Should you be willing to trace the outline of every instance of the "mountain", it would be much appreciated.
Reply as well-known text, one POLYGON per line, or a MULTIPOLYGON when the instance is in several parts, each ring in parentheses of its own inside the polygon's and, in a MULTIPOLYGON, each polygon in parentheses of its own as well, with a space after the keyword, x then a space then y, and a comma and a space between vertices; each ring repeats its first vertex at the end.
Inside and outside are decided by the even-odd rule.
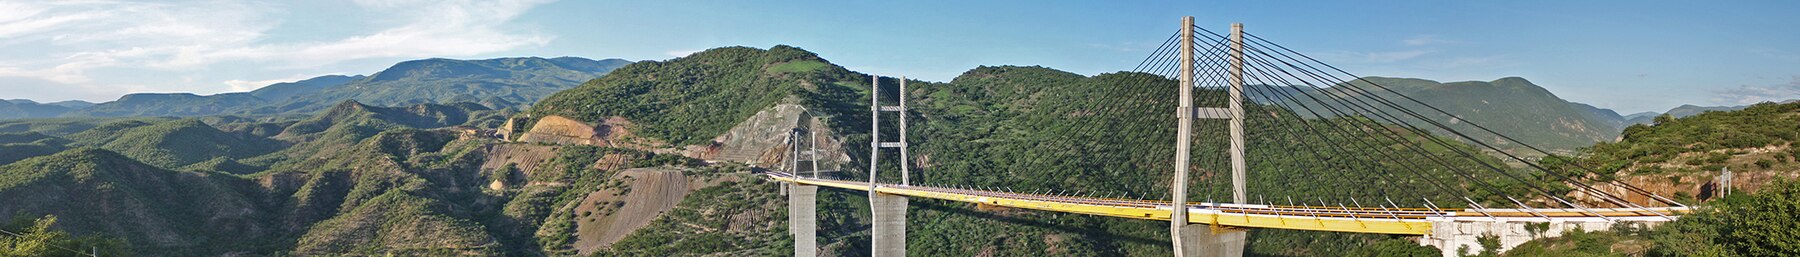
POLYGON ((81 109, 93 106, 95 103, 88 102, 79 100, 69 100, 67 101, 61 101, 57 102, 45 103, 48 105, 52 105, 65 107, 73 109, 81 109))
MULTIPOLYGON (((272 152, 280 146, 278 142, 261 138, 246 138, 230 134, 194 119, 184 119, 162 122, 152 123, 126 128, 121 127, 89 142, 77 142, 77 145, 91 145, 115 152, 163 169, 175 169, 192 164, 223 158, 246 158, 272 152)), ((73 139, 81 135, 72 135, 73 139)))
POLYGON ((216 252, 226 248, 256 248, 255 239, 267 235, 275 229, 262 221, 268 218, 256 200, 261 197, 249 191, 256 186, 249 181, 218 174, 170 171, 142 163, 120 154, 95 148, 79 148, 0 166, 0 197, 8 203, 0 206, 0 212, 33 216, 54 215, 59 218, 59 228, 71 231, 82 231, 78 235, 99 234, 128 239, 125 243, 143 252, 176 255, 181 253, 216 252), (234 242, 239 245, 218 244, 223 242, 234 242))
MULTIPOLYGON (((283 107, 310 103, 314 108, 294 108, 302 112, 329 107, 318 103, 334 103, 346 100, 353 100, 370 104, 388 106, 424 103, 477 102, 499 102, 529 104, 551 94, 601 76, 630 62, 617 59, 595 60, 573 57, 546 58, 528 57, 478 60, 429 59, 401 62, 387 69, 361 79, 351 81, 340 86, 286 101, 283 107)), ((488 106, 492 108, 505 108, 514 106, 488 106)))
MULTIPOLYGON (((1414 110, 1429 119, 1464 133, 1481 141, 1517 154, 1541 155, 1525 148, 1521 143, 1554 152, 1566 152, 1598 142, 1611 141, 1626 124, 1616 112, 1584 104, 1569 102, 1522 78, 1511 77, 1490 81, 1440 82, 1421 79, 1374 77, 1366 77, 1350 83, 1363 90, 1351 90, 1344 86, 1335 86, 1316 91, 1309 88, 1301 90, 1311 93, 1338 95, 1376 104, 1376 97, 1370 97, 1369 92, 1409 110, 1414 110), (1399 97, 1396 93, 1418 100, 1424 105, 1399 97), (1449 115, 1430 110, 1426 105, 1441 109, 1449 115), (1498 133, 1484 133, 1476 124, 1498 133), (1511 137, 1520 142, 1502 139, 1500 135, 1511 137), (1382 86, 1373 87, 1370 83, 1382 86)), ((1406 117, 1404 121, 1444 136, 1472 143, 1422 120, 1406 117)), ((1380 110, 1399 115, 1394 109, 1383 105, 1380 110)), ((1315 103, 1308 103, 1311 108, 1325 109, 1315 103)), ((1350 109, 1333 103, 1331 108, 1350 109)))
POLYGON ((34 101, 22 99, 13 99, 9 100, 0 101, 0 120, 11 119, 38 118, 57 117, 78 108, 72 108, 68 106, 80 106, 79 101, 68 101, 49 104, 41 104, 34 101))
POLYGON ((527 105, 553 93, 601 76, 631 62, 618 59, 593 60, 575 57, 540 58, 534 57, 461 60, 437 58, 402 62, 369 76, 326 75, 299 81, 273 84, 250 92, 230 93, 203 96, 187 93, 143 93, 126 95, 117 100, 82 108, 75 108, 57 113, 29 117, 105 117, 164 116, 187 117, 221 115, 286 115, 310 113, 325 110, 340 102, 348 100, 383 106, 396 106, 429 103, 450 103, 463 102, 478 103, 494 109, 514 108, 527 105))
POLYGON ((64 115, 76 117, 123 117, 146 116, 172 116, 183 117, 216 115, 236 112, 264 104, 266 100, 254 96, 249 93, 227 93, 204 96, 188 93, 139 93, 126 95, 115 101, 102 103, 64 115))
POLYGON ((1740 110, 1748 107, 1750 105, 1732 106, 1699 106, 1685 104, 1671 109, 1664 113, 1678 118, 1691 116, 1712 111, 1727 111, 1740 110))
POLYGON ((1654 118, 1662 114, 1663 113, 1651 112, 1641 112, 1623 116, 1620 118, 1624 120, 1621 122, 1627 125, 1638 124, 1648 124, 1652 123, 1654 118))
MULTIPOLYGON (((1707 112, 1718 111, 1732 111, 1745 109, 1753 105, 1725 106, 1698 106, 1689 104, 1685 104, 1661 113, 1649 112, 1645 112, 1628 115, 1623 117, 1625 125, 1642 124, 1650 124, 1654 123, 1653 119, 1657 116, 1664 114, 1670 115, 1674 118, 1679 118, 1691 116, 1707 112)), ((1800 99, 1776 102, 1779 103, 1787 103, 1800 102, 1800 99)))
POLYGON ((272 84, 249 92, 252 96, 271 101, 286 101, 299 96, 316 93, 349 83, 367 77, 362 75, 347 76, 341 75, 326 75, 293 82, 287 82, 272 84))

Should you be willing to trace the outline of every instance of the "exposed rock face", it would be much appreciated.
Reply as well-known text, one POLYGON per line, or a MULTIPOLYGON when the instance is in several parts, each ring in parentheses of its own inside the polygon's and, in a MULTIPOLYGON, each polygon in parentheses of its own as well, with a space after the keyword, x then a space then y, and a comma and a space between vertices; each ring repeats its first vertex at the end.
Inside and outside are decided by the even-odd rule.
MULTIPOLYGON (((1619 181, 1670 199, 1676 199, 1681 196, 1691 196, 1695 199, 1706 201, 1719 197, 1717 191, 1723 186, 1718 184, 1719 171, 1710 171, 1690 174, 1628 175, 1621 171, 1619 181)), ((1745 194, 1757 191, 1768 182, 1789 179, 1800 178, 1800 174, 1789 171, 1747 171, 1749 172, 1734 172, 1733 194, 1745 194)), ((1667 204, 1614 183, 1590 183, 1594 188, 1611 195, 1619 197, 1636 204, 1647 206, 1663 206, 1667 204)), ((1615 206, 1600 197, 1583 190, 1574 190, 1569 193, 1570 199, 1595 206, 1615 206)))
POLYGON ((579 145, 587 145, 648 150, 652 150, 663 144, 652 140, 636 137, 629 131, 630 122, 620 117, 609 118, 602 124, 589 124, 559 116, 552 115, 543 117, 530 129, 517 135, 517 141, 522 142, 579 145))
POLYGON ((820 118, 810 115, 803 106, 795 104, 780 104, 761 111, 716 138, 708 145, 692 145, 675 148, 656 140, 634 136, 630 130, 631 122, 619 117, 610 118, 601 124, 590 124, 555 115, 542 117, 527 131, 507 134, 505 127, 512 127, 518 123, 510 122, 499 131, 505 137, 520 142, 562 145, 589 145, 643 150, 667 154, 677 154, 710 161, 728 161, 745 163, 759 167, 778 169, 789 167, 790 140, 799 140, 802 157, 798 157, 802 170, 810 170, 813 153, 805 151, 816 145, 819 171, 832 171, 851 161, 850 157, 843 149, 841 140, 820 118))
POLYGON ((485 146, 485 159, 480 168, 483 172, 508 172, 504 174, 495 174, 495 177, 509 179, 495 179, 488 184, 488 188, 494 190, 500 190, 510 187, 522 186, 516 183, 523 179, 514 180, 509 178, 522 178, 537 171, 537 167, 547 160, 556 156, 557 146, 550 146, 530 144, 492 144, 485 146), (517 170, 503 169, 509 165, 517 170))
POLYGON ((627 188, 609 188, 595 191, 586 196, 576 208, 577 240, 574 247, 582 254, 591 254, 596 250, 606 248, 633 232, 647 225, 657 217, 673 208, 693 189, 690 182, 680 170, 656 169, 630 169, 618 172, 613 179, 626 181, 627 188))
MULTIPOLYGON (((816 137, 820 170, 837 170, 839 165, 849 162, 849 157, 843 150, 836 134, 820 119, 811 115, 803 106, 792 104, 780 104, 759 112, 722 135, 715 138, 711 146, 689 147, 685 154, 691 157, 715 161, 731 161, 747 163, 756 166, 770 168, 786 167, 790 151, 788 144, 789 140, 799 140, 801 153, 811 155, 805 151, 813 146, 816 137)), ((803 170, 810 169, 810 165, 802 163, 803 170)), ((802 156, 800 160, 809 160, 813 158, 802 156)))

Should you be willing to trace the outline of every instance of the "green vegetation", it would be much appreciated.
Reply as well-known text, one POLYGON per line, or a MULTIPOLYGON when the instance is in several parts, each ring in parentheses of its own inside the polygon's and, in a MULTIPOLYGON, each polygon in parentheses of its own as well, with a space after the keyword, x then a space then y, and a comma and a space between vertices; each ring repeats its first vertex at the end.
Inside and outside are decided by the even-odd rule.
POLYGON ((43 118, 56 117, 75 109, 70 107, 53 104, 41 104, 33 101, 20 99, 22 100, 0 100, 0 120, 34 118, 43 118))
POLYGON ((827 65, 813 53, 789 46, 777 46, 767 50, 744 47, 718 48, 666 61, 645 61, 625 66, 604 77, 590 81, 578 87, 557 93, 536 104, 529 112, 534 117, 558 115, 590 123, 599 123, 610 117, 623 117, 635 123, 637 133, 677 145, 705 145, 713 138, 759 111, 807 91, 823 91, 839 82, 853 82, 862 77, 834 65, 827 65))
POLYGON ((1378 241, 1366 247, 1360 247, 1347 253, 1343 256, 1370 257, 1429 257, 1442 256, 1438 249, 1426 246, 1421 246, 1416 242, 1404 239, 1388 239, 1378 241))
MULTIPOLYGON (((1626 128, 1619 142, 1597 144, 1587 149, 1577 158, 1562 157, 1556 160, 1563 162, 1573 161, 1603 171, 1622 171, 1626 174, 1688 174, 1704 172, 1715 172, 1724 167, 1728 167, 1735 171, 1781 171, 1800 167, 1800 150, 1792 144, 1800 138, 1800 114, 1800 103, 1775 104, 1765 103, 1751 106, 1743 110, 1724 112, 1710 112, 1677 119, 1667 115, 1659 117, 1654 125, 1634 125, 1626 128)), ((1601 179, 1611 179, 1611 174, 1602 174, 1601 179)))
MULTIPOLYGON (((1582 104, 1569 102, 1522 78, 1510 77, 1489 82, 1473 81, 1443 83, 1421 79, 1366 77, 1351 83, 1364 90, 1348 90, 1343 87, 1331 87, 1321 91, 1305 89, 1299 92, 1338 95, 1353 100, 1376 102, 1365 93, 1373 93, 1406 109, 1418 111, 1425 117, 1514 154, 1542 156, 1519 143, 1557 152, 1567 153, 1597 142, 1611 141, 1625 124, 1624 119, 1614 112, 1582 104), (1394 94, 1395 91, 1455 115, 1451 117, 1394 94), (1471 121, 1500 134, 1487 133, 1467 123, 1471 121), (1505 135, 1521 142, 1499 139, 1499 135, 1505 135), (1393 92, 1370 86, 1371 81, 1393 92)), ((1466 143, 1472 143, 1423 121, 1406 117, 1405 122, 1466 143)), ((1399 113, 1393 109, 1383 106, 1382 110, 1399 113)))
POLYGON ((79 256, 87 256, 91 253, 97 253, 101 256, 125 256, 130 254, 122 249, 117 240, 90 236, 82 237, 77 237, 53 228, 57 221, 56 216, 45 216, 34 219, 27 217, 21 216, 15 218, 12 222, 0 227, 0 241, 0 256, 74 257, 79 256))
POLYGON ((1766 189, 1750 195, 1735 195, 1704 205, 1698 212, 1684 216, 1679 220, 1651 228, 1632 226, 1617 226, 1607 231, 1571 231, 1559 237, 1542 238, 1525 243, 1507 252, 1502 256, 1791 256, 1800 255, 1795 246, 1800 244, 1800 213, 1793 210, 1800 210, 1800 184, 1790 180, 1771 183, 1766 189))

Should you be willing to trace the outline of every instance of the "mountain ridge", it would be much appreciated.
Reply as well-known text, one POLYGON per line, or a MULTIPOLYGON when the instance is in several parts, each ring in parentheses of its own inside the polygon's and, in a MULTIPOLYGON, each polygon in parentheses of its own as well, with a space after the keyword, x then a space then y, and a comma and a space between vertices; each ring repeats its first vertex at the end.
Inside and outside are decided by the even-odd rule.
POLYGON ((403 61, 370 75, 325 75, 297 81, 276 83, 250 91, 202 95, 190 93, 136 93, 124 95, 113 101, 87 105, 82 102, 60 102, 56 105, 37 104, 28 100, 0 102, 0 110, 21 110, 1 112, 0 119, 71 117, 124 117, 157 116, 191 117, 221 115, 293 115, 323 110, 347 99, 376 105, 397 106, 427 103, 475 102, 494 108, 513 108, 528 105, 545 96, 603 75, 630 62, 622 59, 591 59, 564 56, 551 58, 533 57, 516 57, 468 60, 437 58, 403 61))

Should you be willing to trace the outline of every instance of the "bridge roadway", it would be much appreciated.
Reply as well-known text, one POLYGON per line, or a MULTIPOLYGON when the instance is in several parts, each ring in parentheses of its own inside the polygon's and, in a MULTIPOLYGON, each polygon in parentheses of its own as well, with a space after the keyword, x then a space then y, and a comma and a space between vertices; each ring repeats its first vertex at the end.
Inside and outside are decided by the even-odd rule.
MULTIPOLYGON (((1424 235, 1432 233, 1434 224, 1446 222, 1549 222, 1554 223, 1632 221, 1666 221, 1679 214, 1689 212, 1687 207, 1556 209, 1457 209, 1415 208, 1331 206, 1298 206, 1209 203, 1188 203, 1190 222, 1231 227, 1284 229, 1406 235, 1424 235)), ((1126 218, 1169 221, 1172 209, 1167 202, 1145 200, 1064 196, 878 183, 872 189, 878 193, 1026 209, 1126 218)), ((806 178, 783 172, 771 172, 766 174, 770 179, 782 182, 864 191, 871 190, 869 182, 806 178)))

